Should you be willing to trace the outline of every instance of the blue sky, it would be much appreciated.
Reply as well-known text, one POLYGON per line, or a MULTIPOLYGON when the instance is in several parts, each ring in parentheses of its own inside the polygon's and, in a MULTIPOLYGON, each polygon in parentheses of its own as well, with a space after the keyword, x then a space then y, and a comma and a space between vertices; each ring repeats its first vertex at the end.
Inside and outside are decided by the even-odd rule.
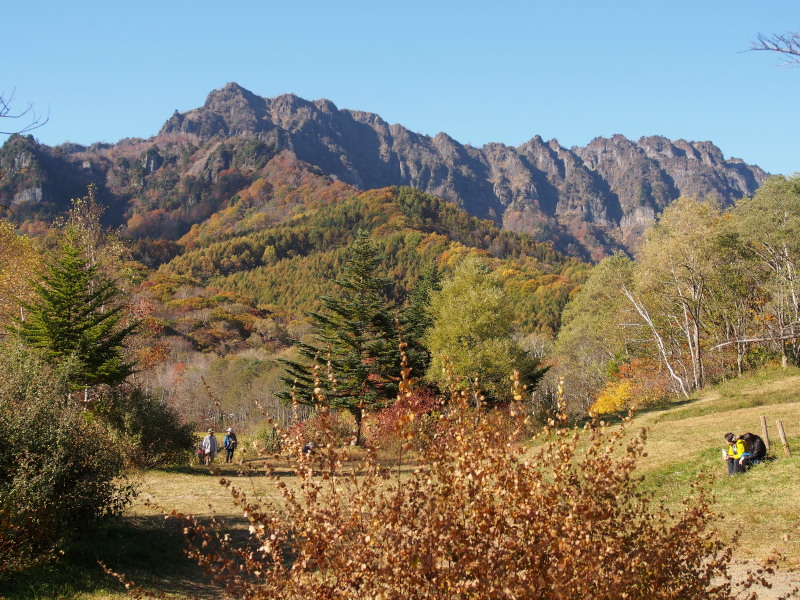
POLYGON ((773 173, 791 174, 800 170, 800 102, 800 68, 781 67, 777 54, 744 51, 759 32, 769 34, 800 29, 799 0, 589 1, 411 1, 387 3, 361 1, 317 2, 140 0, 136 2, 56 1, 27 2, 3 0, 0 10, 4 24, 0 45, 3 62, 0 92, 13 93, 17 108, 31 102, 51 120, 32 134, 44 143, 115 141, 127 137, 151 137, 176 108, 182 112, 202 105, 208 93, 232 80, 262 97, 291 93, 310 100, 328 98, 340 108, 364 110, 423 134, 447 133, 460 142, 479 146, 492 141, 516 146, 537 135, 558 140, 563 146, 583 146, 596 137, 620 133, 633 140, 648 134, 716 143, 726 157, 737 157, 773 173))

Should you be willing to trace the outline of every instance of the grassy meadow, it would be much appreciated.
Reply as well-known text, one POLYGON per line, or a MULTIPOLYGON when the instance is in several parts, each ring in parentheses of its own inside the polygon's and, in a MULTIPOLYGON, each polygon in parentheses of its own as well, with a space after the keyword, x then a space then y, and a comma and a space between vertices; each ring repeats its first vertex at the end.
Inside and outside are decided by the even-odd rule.
MULTIPOLYGON (((800 474, 800 370, 768 370, 716 386, 691 399, 640 412, 635 417, 632 429, 648 428, 647 455, 638 463, 643 487, 668 506, 679 507, 692 482, 699 477, 710 477, 717 510, 723 517, 717 526, 725 540, 732 540, 737 530, 743 533, 734 550, 735 565, 751 565, 778 550, 784 557, 779 577, 783 583, 800 581, 800 486, 797 482, 800 474), (760 416, 767 416, 773 461, 755 467, 742 476, 728 477, 720 453, 725 431, 761 433, 760 416), (782 419, 793 456, 786 458, 774 422, 782 419)), ((220 476, 235 478, 237 486, 249 495, 268 499, 277 497, 273 482, 262 474, 245 474, 239 466, 228 466, 218 460, 212 468, 194 465, 139 473, 134 476, 140 490, 138 497, 122 519, 102 526, 93 532, 90 539, 62 558, 57 564, 37 569, 11 584, 0 596, 11 599, 71 598, 93 600, 126 598, 125 589, 100 571, 96 560, 103 560, 111 569, 125 573, 147 589, 165 591, 172 598, 219 598, 220 590, 209 585, 201 572, 184 557, 180 526, 174 521, 163 516, 172 510, 195 514, 204 521, 218 520, 221 527, 235 537, 246 538, 247 524, 219 482, 220 476)), ((283 480, 290 486, 294 478, 285 465, 275 465, 283 480)), ((252 449, 238 453, 240 458, 254 455, 252 449)), ((239 448, 249 447, 245 437, 239 448)), ((778 597, 763 592, 761 598, 778 597)))
POLYGON ((688 486, 698 474, 708 473, 715 476, 711 489, 716 494, 717 510, 725 516, 719 527, 728 539, 737 530, 742 531, 742 539, 736 546, 736 558, 761 560, 775 549, 785 556, 787 569, 800 569, 800 487, 797 482, 800 475, 800 371, 767 370, 740 380, 730 381, 702 393, 697 398, 672 407, 644 412, 636 418, 635 425, 648 427, 647 456, 640 461, 640 472, 644 477, 644 485, 669 504, 677 505, 688 486), (755 467, 743 476, 727 477, 720 450, 724 445, 723 434, 729 431, 739 434, 749 431, 761 435, 761 415, 766 416, 771 447, 769 454, 777 459, 755 467), (792 457, 786 457, 776 426, 777 420, 783 421, 792 457))

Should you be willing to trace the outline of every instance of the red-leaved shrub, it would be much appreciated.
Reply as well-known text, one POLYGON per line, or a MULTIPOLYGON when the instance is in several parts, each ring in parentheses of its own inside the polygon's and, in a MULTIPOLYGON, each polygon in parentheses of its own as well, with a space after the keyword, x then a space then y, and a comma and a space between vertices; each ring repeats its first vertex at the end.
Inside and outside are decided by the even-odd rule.
POLYGON ((443 401, 428 387, 421 386, 398 397, 397 401, 388 407, 370 416, 367 421, 367 444, 372 447, 379 447, 384 450, 401 450, 403 445, 410 445, 416 450, 423 448, 433 439, 443 401))

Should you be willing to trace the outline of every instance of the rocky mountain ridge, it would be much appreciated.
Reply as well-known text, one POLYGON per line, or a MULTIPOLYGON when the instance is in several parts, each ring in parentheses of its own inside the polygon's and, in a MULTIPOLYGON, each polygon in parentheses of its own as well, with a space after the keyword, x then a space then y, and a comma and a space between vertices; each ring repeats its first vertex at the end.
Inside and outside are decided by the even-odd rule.
MULTIPOLYGON (((50 152, 85 174, 101 175, 108 195, 122 205, 134 201, 139 191, 129 180, 123 193, 124 166, 136 163, 133 177, 145 187, 147 182, 168 179, 176 186, 185 184, 188 176, 214 181, 234 167, 245 172, 259 161, 285 152, 334 179, 363 190, 398 185, 411 186, 453 202, 475 216, 491 219, 508 230, 528 233, 539 241, 552 240, 557 248, 581 257, 595 260, 616 250, 632 251, 643 231, 667 205, 680 196, 714 196, 726 205, 754 192, 768 174, 738 159, 726 159, 712 142, 690 142, 653 136, 631 141, 620 135, 592 140, 586 147, 565 148, 555 140, 545 141, 537 135, 517 148, 494 142, 479 148, 459 143, 443 132, 431 137, 416 133, 371 113, 338 108, 329 100, 308 101, 291 94, 264 99, 236 84, 232 83, 210 93, 202 107, 182 113, 175 111, 155 138, 87 148, 61 146, 50 152), (174 177, 162 176, 171 163, 174 177), (244 146, 250 148, 248 156, 238 159, 244 146)), ((9 202, 9 191, 3 196, 3 183, 20 172, 19 166, 29 159, 0 156, 0 202, 9 202)), ((16 201, 46 200, 48 192, 34 186, 10 186, 16 201)))
POLYGON ((544 141, 539 135, 517 148, 495 143, 476 148, 459 143, 443 132, 432 138, 414 133, 399 125, 390 125, 377 115, 358 111, 340 110, 329 100, 310 102, 292 95, 262 99, 232 82, 209 95, 204 107, 183 114, 177 113, 162 127, 161 134, 180 131, 203 137, 245 135, 281 138, 297 157, 360 189, 406 184, 455 202, 473 215, 490 218, 511 230, 530 233, 539 239, 558 234, 585 239, 583 251, 596 252, 599 246, 607 251, 619 247, 630 249, 642 232, 665 206, 680 196, 715 196, 725 204, 752 193, 768 174, 737 159, 725 159, 720 150, 710 142, 673 141, 655 135, 633 142, 620 135, 595 139, 584 148, 563 148, 556 140, 544 141))

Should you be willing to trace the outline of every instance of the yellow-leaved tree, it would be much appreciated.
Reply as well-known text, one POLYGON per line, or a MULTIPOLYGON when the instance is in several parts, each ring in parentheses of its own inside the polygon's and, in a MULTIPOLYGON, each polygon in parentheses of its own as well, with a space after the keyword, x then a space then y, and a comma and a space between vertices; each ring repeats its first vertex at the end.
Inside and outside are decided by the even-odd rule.
POLYGON ((608 381, 598 395, 596 400, 589 410, 590 414, 595 415, 600 415, 618 412, 630 406, 632 395, 633 383, 627 379, 608 381))
POLYGON ((32 291, 30 280, 34 277, 40 262, 40 257, 31 239, 26 236, 19 235, 12 224, 0 219, 0 322, 9 323, 9 317, 19 311, 19 300, 26 301, 31 298, 32 291))

